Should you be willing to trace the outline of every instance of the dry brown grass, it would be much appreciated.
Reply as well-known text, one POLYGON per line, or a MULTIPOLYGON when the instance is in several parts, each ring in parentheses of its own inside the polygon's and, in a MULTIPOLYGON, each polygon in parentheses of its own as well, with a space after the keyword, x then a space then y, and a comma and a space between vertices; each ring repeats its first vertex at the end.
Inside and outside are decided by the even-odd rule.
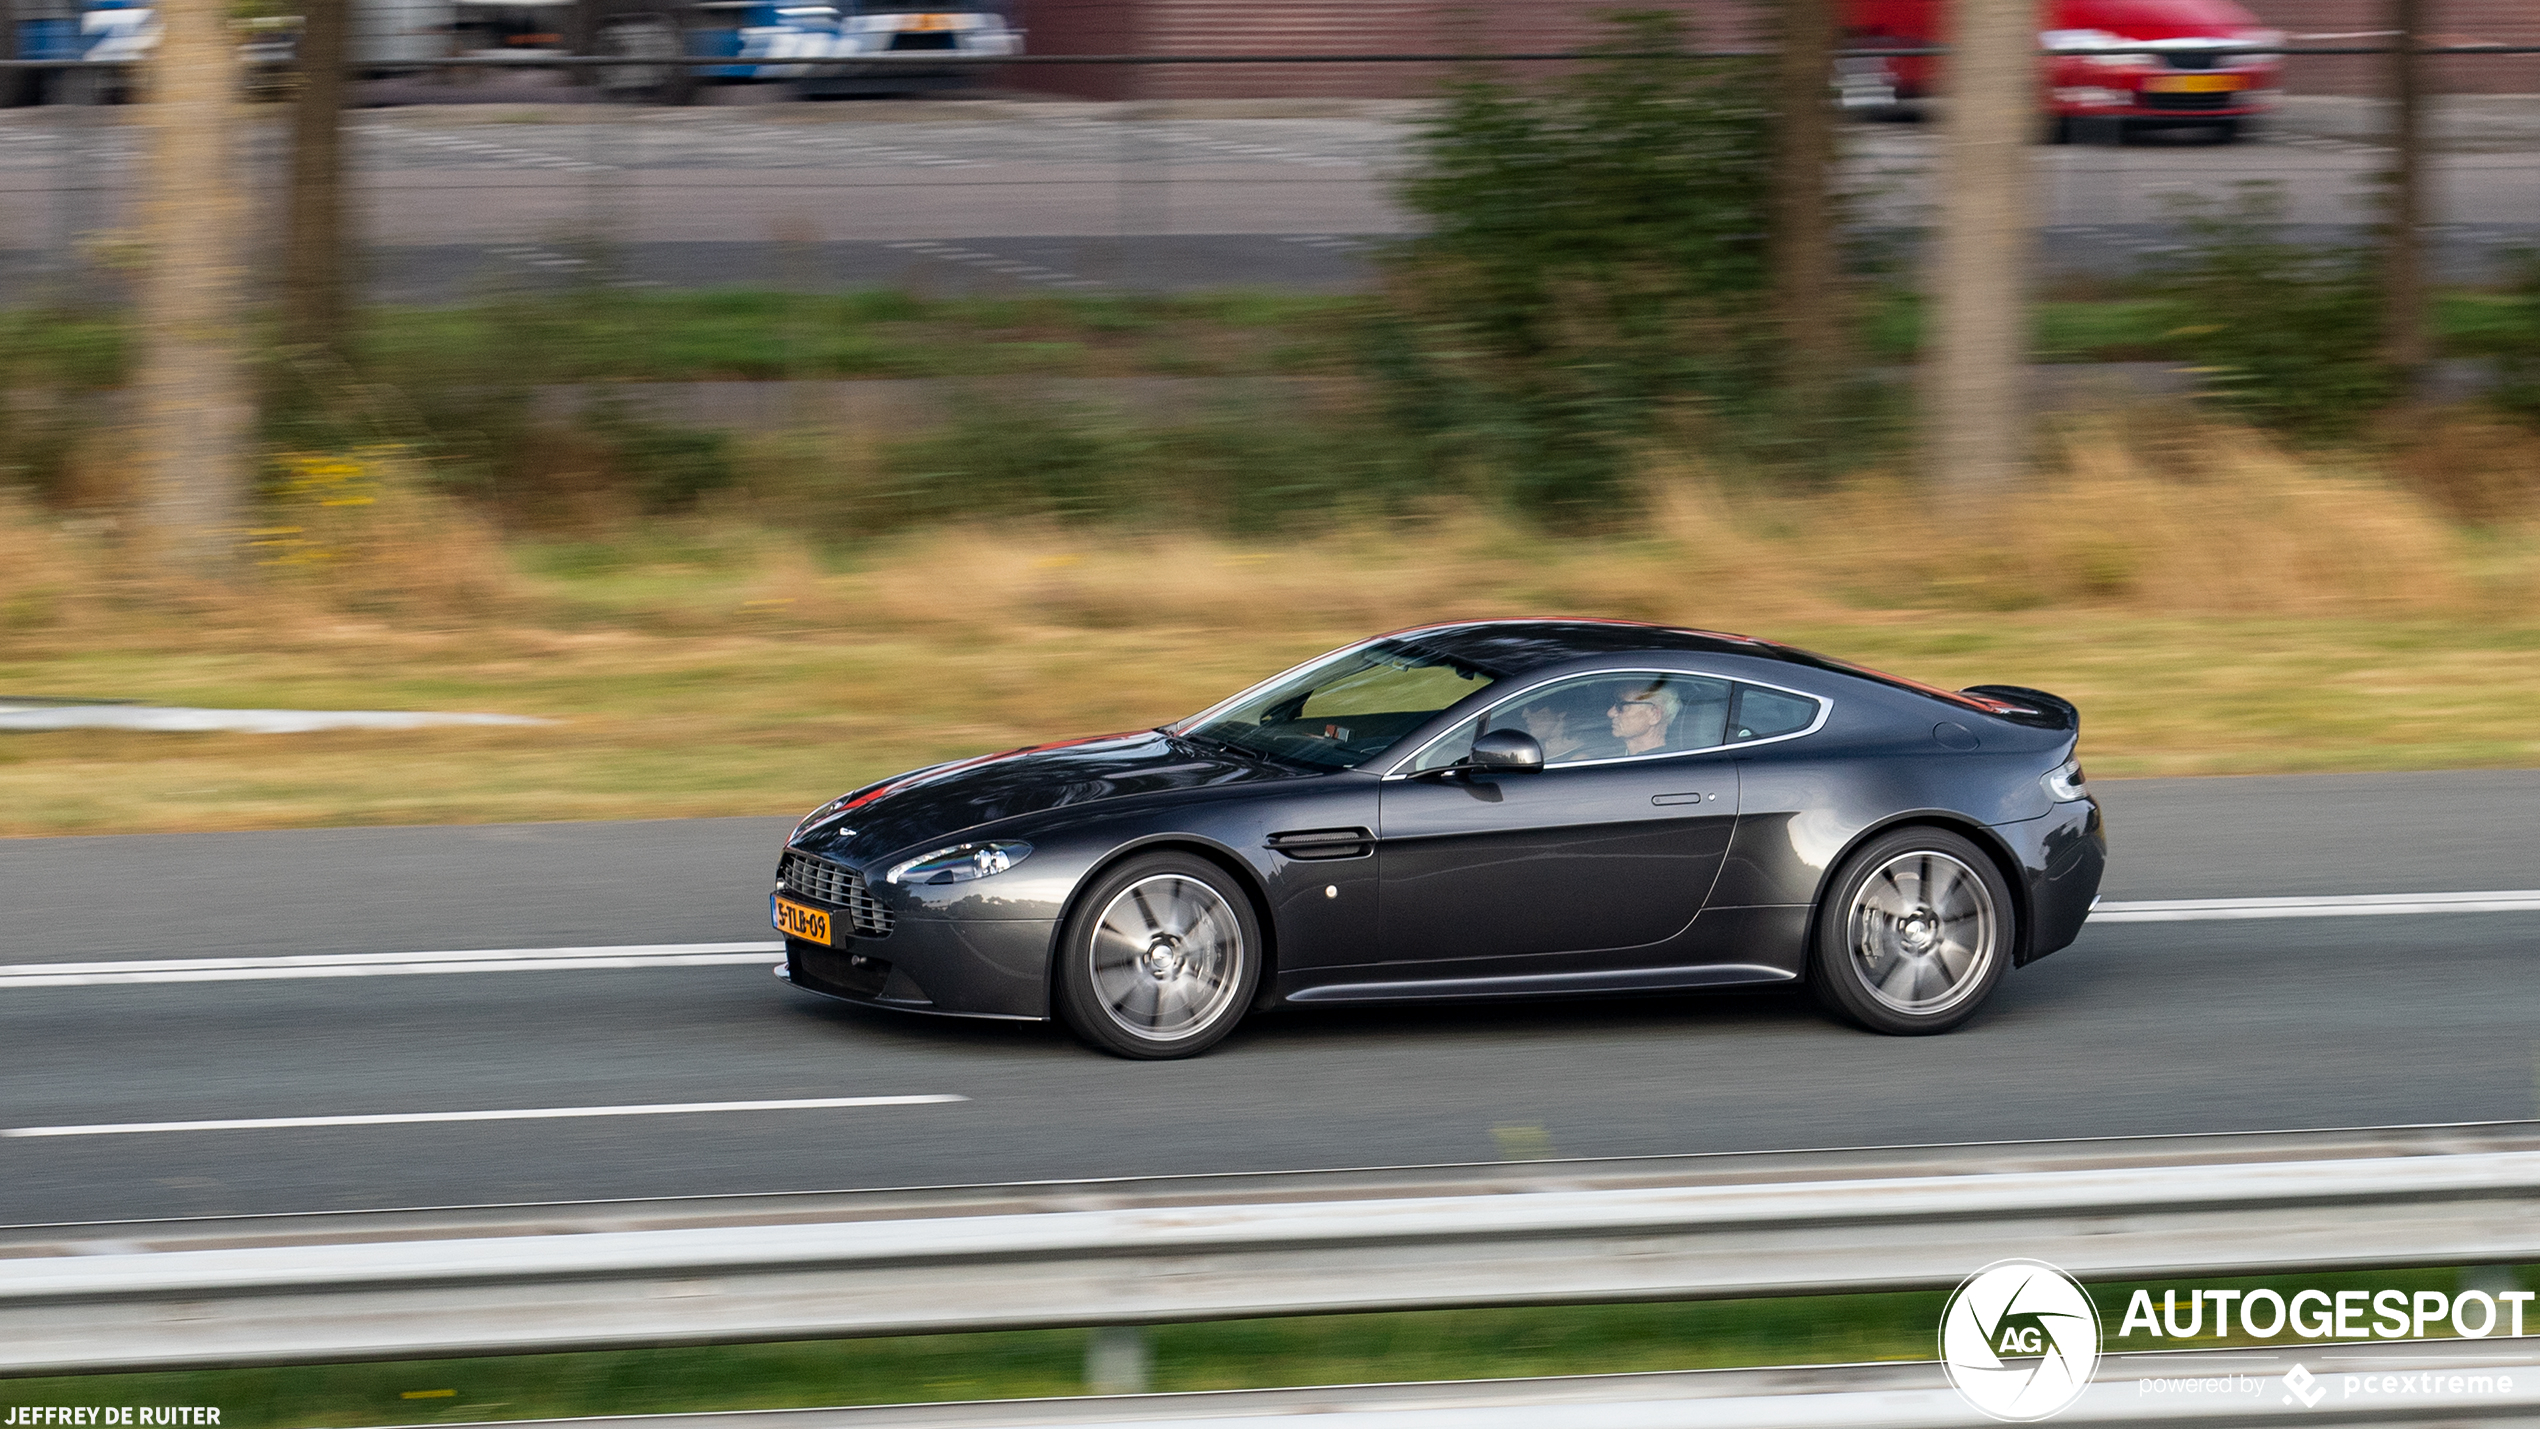
POLYGON ((2432 414, 2396 437, 2392 471, 2399 481, 2456 518, 2483 524, 2525 522, 2540 518, 2540 444, 2528 429, 2480 407, 2467 407, 2432 414))
POLYGON ((1087 528, 947 527, 861 548, 839 563, 728 515, 641 529, 564 575, 550 548, 501 544, 479 523, 381 466, 365 502, 301 504, 253 576, 228 590, 169 589, 91 519, 0 507, 0 694, 84 694, 210 705, 504 710, 558 720, 540 730, 281 736, 0 735, 0 832, 780 813, 899 767, 1056 736, 1156 724, 1301 657, 1377 629, 1472 615, 1579 613, 1702 625, 1791 640, 1942 683, 2013 682, 2057 690, 2081 702, 2093 771, 2108 774, 2532 765, 2540 751, 2540 533, 2527 523, 2463 527, 2427 498, 2365 470, 2301 462, 2229 432, 2163 440, 2099 429, 2073 434, 2052 474, 1983 530, 1951 525, 1908 486, 1870 482, 1812 496, 1755 495, 1685 465, 1655 472, 1647 518, 1624 536, 1560 541, 1475 513, 1286 541, 1087 528))
POLYGON ((1358 628, 1533 606, 1701 625, 1932 617, 1937 614, 2062 610, 2172 617, 2532 616, 2540 564, 2530 529, 2481 534, 2461 528, 2429 501, 2364 470, 2306 463, 2241 432, 2205 432, 2196 466, 2185 474, 2102 432, 2081 432, 2063 447, 2060 467, 1981 530, 1950 522, 1918 487, 1873 479, 1815 496, 1741 494, 1698 467, 1678 462, 1654 470, 1646 518, 1627 536, 1551 543, 1496 516, 1463 514, 1400 528, 1277 545, 1237 544, 1193 534, 1138 537, 1010 527, 947 528, 906 541, 850 581, 860 597, 897 624, 967 623, 942 600, 945 590, 973 592, 981 605, 1072 625, 1102 626, 1179 621, 1237 630, 1291 629, 1300 622, 1358 628))

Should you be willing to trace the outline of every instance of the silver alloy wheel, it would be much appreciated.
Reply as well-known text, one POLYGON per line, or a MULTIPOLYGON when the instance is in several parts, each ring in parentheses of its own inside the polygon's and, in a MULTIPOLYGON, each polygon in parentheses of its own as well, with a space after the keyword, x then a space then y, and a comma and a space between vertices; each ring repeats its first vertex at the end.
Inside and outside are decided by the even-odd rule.
POLYGON ((1160 874, 1133 882, 1110 901, 1094 928, 1088 951, 1092 986, 1104 1014, 1125 1033, 1145 1041, 1169 1042, 1208 1027, 1223 1015, 1238 993, 1244 952, 1242 926, 1228 901, 1208 884, 1182 874, 1160 874))
POLYGON ((1949 854, 1917 849, 1886 860, 1860 884, 1847 914, 1847 945, 1868 995, 1887 1008, 1907 1015, 1926 1016, 1949 1009, 1982 987, 1997 952, 1999 922, 1991 891, 1977 871, 1949 854))

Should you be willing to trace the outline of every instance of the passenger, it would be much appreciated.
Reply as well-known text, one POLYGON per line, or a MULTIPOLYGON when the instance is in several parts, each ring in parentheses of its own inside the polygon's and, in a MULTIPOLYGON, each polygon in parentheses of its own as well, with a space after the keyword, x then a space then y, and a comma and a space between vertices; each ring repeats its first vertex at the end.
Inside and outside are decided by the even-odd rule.
POLYGON ((1519 721, 1541 746, 1546 764, 1561 762, 1577 753, 1587 743, 1584 733, 1573 728, 1574 723, 1570 709, 1551 700, 1540 700, 1520 710, 1519 721))
POLYGON ((1665 747, 1670 729, 1681 707, 1680 698, 1672 691, 1655 684, 1641 689, 1624 693, 1606 710, 1612 733, 1621 743, 1625 753, 1635 755, 1655 751, 1665 747))

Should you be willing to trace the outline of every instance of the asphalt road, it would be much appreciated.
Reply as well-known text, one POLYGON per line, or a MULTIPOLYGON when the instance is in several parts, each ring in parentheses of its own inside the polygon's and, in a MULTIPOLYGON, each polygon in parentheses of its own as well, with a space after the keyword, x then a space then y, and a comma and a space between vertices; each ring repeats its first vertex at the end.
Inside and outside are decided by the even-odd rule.
MULTIPOLYGON (((800 288, 899 283, 939 292, 1256 287, 1338 292, 1367 284, 1366 246, 1417 226, 1393 193, 1415 132, 1403 114, 1380 110, 1263 117, 1155 116, 1114 105, 988 105, 915 108, 823 105, 653 110, 510 105, 363 111, 351 126, 353 186, 373 293, 397 301, 444 300, 496 288, 590 281, 685 287, 743 284, 800 288)), ((2248 183, 2280 184, 2294 241, 2357 237, 2375 218, 2375 183, 2388 154, 2350 134, 2349 114, 2299 110, 2244 144, 2215 146, 2185 135, 2038 150, 2037 212, 2046 267, 2092 275, 2129 270, 2179 242, 2178 204, 2228 201, 2248 183)), ((116 110, 57 108, 0 113, 0 300, 26 300, 66 286, 87 297, 106 276, 101 239, 132 221, 142 137, 116 110)), ((2450 277, 2493 271, 2501 254, 2540 241, 2540 136, 2490 116, 2437 157, 2432 183, 2435 251, 2450 277)), ((1927 224, 1936 201, 1935 132, 1912 125, 1863 125, 1848 130, 1846 170, 1864 236, 1882 244, 1927 224)), ((283 134, 270 119, 253 128, 255 211, 278 213, 283 134)))
MULTIPOLYGON (((1259 1019, 1202 1060, 1138 1065, 1090 1054, 1055 1029, 880 1015, 813 1000, 751 966, 16 989, 0 1005, 0 1127, 949 1093, 956 1103, 629 1118, 0 1138, 0 1219, 13 1222, 1449 1161, 2495 1119, 2533 1116, 2540 1072, 2539 914, 2505 914, 2097 926, 2074 947, 2011 977, 1981 1019, 1947 1038, 1896 1041, 1839 1029, 1787 994, 1478 1010, 1322 1011, 1259 1019)), ((0 845, 0 963, 756 940, 782 819, 22 840, 0 845)), ((2540 772, 2125 782, 2104 787, 2116 851, 2110 898, 2522 889, 2540 882, 2540 772)))

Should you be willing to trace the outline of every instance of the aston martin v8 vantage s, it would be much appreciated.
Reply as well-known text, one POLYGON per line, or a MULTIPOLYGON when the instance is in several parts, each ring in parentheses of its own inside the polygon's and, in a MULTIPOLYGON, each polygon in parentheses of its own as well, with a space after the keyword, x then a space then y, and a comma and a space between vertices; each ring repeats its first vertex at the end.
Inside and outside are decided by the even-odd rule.
POLYGON ((2076 757, 2078 710, 2055 695, 2006 685, 1944 691, 1759 639, 1607 620, 1511 620, 1423 626, 1346 646, 1164 727, 1016 750, 912 771, 836 798, 804 818, 784 848, 770 905, 795 987, 873 1006, 989 1018, 1062 1019, 1092 1045, 1133 1058, 1190 1056, 1221 1039, 1249 1011, 1280 1005, 1630 994, 1743 985, 1805 984, 1831 1013, 1881 1033, 1939 1033, 1968 1019, 2007 971, 2070 944, 2090 910, 2105 863, 2103 821, 2076 757))

